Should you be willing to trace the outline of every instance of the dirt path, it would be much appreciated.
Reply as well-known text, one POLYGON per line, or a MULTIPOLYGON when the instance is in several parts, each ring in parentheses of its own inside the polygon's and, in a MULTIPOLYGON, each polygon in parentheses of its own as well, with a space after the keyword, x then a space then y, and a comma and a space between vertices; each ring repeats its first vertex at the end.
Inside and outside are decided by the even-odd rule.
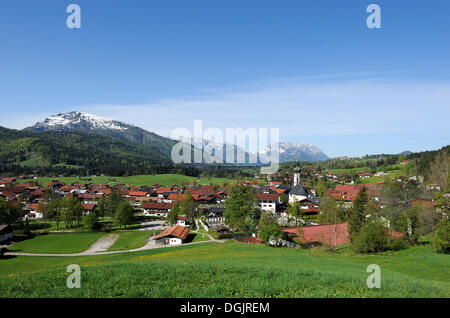
POLYGON ((115 242, 119 238, 119 234, 111 234, 102 237, 94 243, 86 250, 78 254, 85 255, 90 255, 95 254, 99 252, 104 252, 108 250, 115 242))
POLYGON ((16 256, 25 256, 48 257, 71 257, 82 256, 103 255, 123 253, 131 252, 135 252, 153 249, 162 248, 191 245, 201 244, 210 242, 223 243, 223 240, 217 240, 212 237, 209 233, 201 233, 197 231, 190 231, 193 233, 207 235, 211 240, 190 243, 186 243, 181 245, 161 245, 163 246, 156 245, 155 241, 149 238, 144 246, 135 249, 116 251, 107 251, 114 243, 120 236, 117 234, 111 234, 102 237, 94 243, 86 250, 82 252, 73 254, 50 254, 30 253, 10 252, 6 252, 5 255, 16 256))

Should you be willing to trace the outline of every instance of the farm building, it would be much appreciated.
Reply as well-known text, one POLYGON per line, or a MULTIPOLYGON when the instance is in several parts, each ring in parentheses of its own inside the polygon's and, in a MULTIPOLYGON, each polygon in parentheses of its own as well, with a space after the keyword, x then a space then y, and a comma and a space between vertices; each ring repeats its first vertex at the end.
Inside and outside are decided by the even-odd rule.
POLYGON ((165 230, 161 233, 155 236, 154 239, 158 245, 178 245, 182 244, 187 237, 189 233, 189 228, 182 226, 177 225, 169 228, 165 230))

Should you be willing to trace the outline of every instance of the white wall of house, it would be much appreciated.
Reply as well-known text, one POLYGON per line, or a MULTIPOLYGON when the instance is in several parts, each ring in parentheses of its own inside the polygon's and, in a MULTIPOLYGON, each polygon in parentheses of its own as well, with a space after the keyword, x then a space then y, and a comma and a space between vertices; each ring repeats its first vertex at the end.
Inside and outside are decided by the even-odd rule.
POLYGON ((167 217, 168 212, 157 212, 146 209, 144 209, 144 213, 143 211, 144 216, 152 216, 163 217, 167 217))
POLYGON ((297 202, 302 201, 308 198, 305 196, 301 196, 289 194, 289 203, 297 202))
POLYGON ((259 207, 260 205, 261 210, 266 211, 268 211, 274 213, 276 212, 276 202, 272 201, 260 201, 259 207))
POLYGON ((178 245, 182 244, 182 240, 179 238, 170 238, 169 241, 169 245, 178 245))

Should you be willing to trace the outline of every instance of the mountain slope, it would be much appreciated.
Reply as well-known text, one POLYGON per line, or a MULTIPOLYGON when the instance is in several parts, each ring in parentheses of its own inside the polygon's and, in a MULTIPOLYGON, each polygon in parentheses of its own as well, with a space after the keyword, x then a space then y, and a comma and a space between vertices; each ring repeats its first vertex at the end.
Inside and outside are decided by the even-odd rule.
POLYGON ((35 133, 28 131, 19 131, 0 127, 0 172, 20 171, 19 166, 25 172, 39 171, 43 172, 56 171, 72 171, 81 168, 92 174, 106 173, 112 175, 122 175, 126 173, 151 173, 153 168, 161 165, 172 166, 170 158, 153 146, 146 146, 126 141, 118 140, 105 136, 75 132, 49 132, 35 133))
POLYGON ((23 130, 40 133, 43 132, 73 132, 75 131, 88 133, 92 133, 113 138, 118 140, 129 141, 139 144, 151 146, 156 148, 166 156, 170 156, 171 149, 176 142, 168 138, 163 137, 135 126, 118 121, 90 114, 78 112, 72 112, 55 114, 45 119, 45 120, 23 130))

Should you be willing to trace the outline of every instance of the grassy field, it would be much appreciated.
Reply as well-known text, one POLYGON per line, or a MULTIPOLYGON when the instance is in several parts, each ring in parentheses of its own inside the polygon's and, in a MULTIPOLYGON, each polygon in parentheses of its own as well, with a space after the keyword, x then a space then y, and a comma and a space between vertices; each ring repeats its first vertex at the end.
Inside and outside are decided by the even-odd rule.
POLYGON ((263 245, 252 245, 233 242, 222 243, 212 243, 165 248, 132 253, 74 257, 19 257, 0 260, 0 297, 450 297, 450 255, 437 254, 429 245, 413 247, 406 250, 375 255, 356 255, 346 249, 333 253, 317 250, 305 250, 267 247, 263 245), (68 289, 66 285, 66 267, 70 264, 81 265, 81 289, 68 289), (369 264, 378 264, 381 268, 381 289, 369 289, 366 284, 368 274, 366 270, 369 264))
MULTIPOLYGON (((226 183, 234 183, 235 180, 227 178, 199 178, 176 174, 161 174, 159 175, 141 175, 126 177, 107 177, 109 176, 101 177, 74 177, 52 178, 45 177, 36 179, 44 186, 48 186, 46 185, 53 180, 58 180, 67 184, 71 184, 75 182, 103 184, 110 183, 113 185, 121 183, 133 186, 139 186, 157 184, 161 184, 167 186, 174 184, 191 183, 196 182, 202 185, 208 185, 212 184, 219 185, 226 183)), ((31 180, 20 180, 23 183, 31 180)))
POLYGON ((117 241, 107 250, 114 251, 132 249, 138 248, 144 246, 146 242, 146 239, 156 233, 155 231, 134 231, 130 232, 122 232, 119 237, 117 241))
MULTIPOLYGON (((407 176, 406 170, 406 166, 398 164, 395 165, 391 165, 390 168, 391 170, 384 171, 388 174, 380 176, 376 177, 366 178, 361 178, 361 183, 366 184, 375 184, 379 182, 379 181, 383 181, 387 178, 395 178, 401 176, 407 176)), ((330 169, 329 171, 336 174, 339 174, 343 172, 349 174, 357 173, 361 173, 368 170, 367 168, 361 167, 363 168, 341 169, 330 169)))
POLYGON ((209 236, 205 235, 206 234, 194 233, 189 234, 192 235, 192 239, 191 242, 199 242, 206 241, 210 240, 209 236))
POLYGON ((10 251, 18 252, 35 253, 68 254, 81 252, 85 250, 102 236, 106 233, 87 233, 67 234, 58 234, 38 235, 33 238, 24 240, 16 243, 9 247, 10 251))

